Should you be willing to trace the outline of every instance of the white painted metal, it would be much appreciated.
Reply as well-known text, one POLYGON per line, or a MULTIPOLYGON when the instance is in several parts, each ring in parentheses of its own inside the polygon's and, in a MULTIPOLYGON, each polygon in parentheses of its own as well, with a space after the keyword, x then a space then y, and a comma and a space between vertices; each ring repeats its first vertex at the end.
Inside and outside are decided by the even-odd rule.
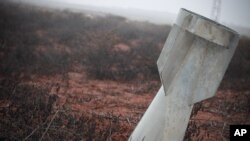
POLYGON ((213 96, 215 93, 221 81, 235 50, 240 36, 232 30, 211 20, 192 12, 184 9, 181 9, 176 22, 173 26, 168 38, 157 62, 158 68, 163 86, 162 86, 141 120, 132 134, 129 139, 129 141, 179 141, 183 140, 194 102, 195 103, 213 96))

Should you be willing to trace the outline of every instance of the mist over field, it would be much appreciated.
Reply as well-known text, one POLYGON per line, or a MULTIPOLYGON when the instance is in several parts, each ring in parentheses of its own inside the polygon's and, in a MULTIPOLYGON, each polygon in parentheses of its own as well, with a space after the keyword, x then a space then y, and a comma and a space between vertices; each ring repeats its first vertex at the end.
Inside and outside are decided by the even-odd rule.
MULTIPOLYGON (((59 141, 63 140, 110 141, 126 141, 143 115, 155 95, 161 84, 156 64, 159 55, 171 28, 167 23, 170 18, 160 20, 156 23, 151 22, 152 18, 160 19, 159 17, 148 14, 149 17, 140 16, 140 12, 122 12, 117 15, 108 13, 119 9, 100 8, 100 11, 94 10, 96 7, 87 6, 65 5, 65 3, 47 3, 43 1, 29 3, 0 1, 0 128, 0 140, 48 140, 59 141), (134 19, 125 15, 135 15, 134 19), (141 21, 136 17, 142 17, 141 21)), ((249 124, 250 104, 250 41, 248 37, 242 36, 237 49, 218 91, 215 97, 195 104, 185 137, 185 141, 196 140, 229 140, 229 124, 249 124)))
MULTIPOLYGON (((101 15, 110 14, 124 17, 130 20, 139 21, 144 21, 156 24, 165 25, 172 25, 175 19, 180 8, 185 8, 191 10, 209 18, 213 18, 210 14, 213 7, 212 1, 203 1, 191 0, 190 2, 186 2, 182 0, 173 1, 167 0, 169 1, 162 2, 162 0, 155 0, 157 1, 148 0, 144 2, 139 1, 131 2, 122 2, 117 1, 116 3, 112 4, 113 0, 109 0, 104 2, 99 0, 92 1, 79 0, 75 0, 71 1, 67 0, 45 0, 41 1, 27 0, 10 0, 16 2, 23 2, 34 5, 53 8, 62 9, 68 9, 72 11, 78 12, 82 12, 92 14, 97 14, 101 15), (155 5, 161 6, 159 7, 153 5, 155 5), (147 4, 150 2, 151 4, 147 4)), ((250 18, 248 14, 250 12, 246 6, 249 5, 249 1, 245 0, 242 0, 237 3, 231 0, 226 1, 222 1, 221 14, 221 19, 219 22, 237 31, 243 36, 250 36, 250 21, 248 20, 250 18)))

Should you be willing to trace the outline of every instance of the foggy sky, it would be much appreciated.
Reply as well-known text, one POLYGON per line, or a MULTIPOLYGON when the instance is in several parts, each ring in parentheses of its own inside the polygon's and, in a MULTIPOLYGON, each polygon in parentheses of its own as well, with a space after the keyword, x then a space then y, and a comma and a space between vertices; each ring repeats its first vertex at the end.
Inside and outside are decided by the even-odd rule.
MULTIPOLYGON (((177 14, 180 8, 185 8, 192 11, 212 19, 211 14, 212 10, 213 0, 50 0, 50 1, 68 3, 73 4, 77 4, 78 6, 83 5, 99 7, 115 8, 119 8, 126 9, 129 11, 130 8, 134 9, 149 10, 153 12, 155 11, 157 15, 157 11, 162 13, 167 15, 166 16, 161 18, 166 18, 169 13, 177 14)), ((229 25, 240 26, 250 28, 250 0, 222 0, 221 11, 220 16, 218 21, 223 24, 229 25)), ((18 0, 21 1, 35 1, 33 0, 18 0)), ((47 0, 46 4, 50 4, 48 0, 47 0)))
MULTIPOLYGON (((185 8, 205 16, 210 18, 212 9, 213 0, 54 0, 57 1, 63 1, 71 3, 77 3, 81 4, 105 7, 132 8, 148 10, 159 11, 163 11, 170 12, 176 14, 177 14, 180 8, 185 8)), ((219 22, 221 22, 229 24, 238 25, 248 27, 250 28, 250 0, 222 0, 221 13, 219 20, 219 22)))

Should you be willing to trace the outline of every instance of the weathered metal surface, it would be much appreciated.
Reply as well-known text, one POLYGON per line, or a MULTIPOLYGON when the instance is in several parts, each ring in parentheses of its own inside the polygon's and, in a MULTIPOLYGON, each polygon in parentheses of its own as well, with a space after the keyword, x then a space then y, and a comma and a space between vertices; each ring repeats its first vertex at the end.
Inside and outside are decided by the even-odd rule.
POLYGON ((189 104, 192 104, 208 98, 214 96, 215 93, 223 77, 227 67, 232 57, 239 39, 239 35, 234 31, 226 27, 208 19, 204 17, 191 12, 184 9, 181 9, 176 22, 176 25, 174 25, 171 32, 169 37, 173 39, 167 41, 157 63, 162 83, 164 87, 166 94, 168 94, 168 88, 174 79, 181 77, 178 76, 180 69, 187 73, 182 76, 190 79, 195 78, 192 82, 188 82, 193 84, 193 88, 189 89, 190 93, 188 97, 189 97, 189 104), (194 73, 192 77, 188 70, 184 70, 181 68, 184 64, 190 66, 191 72, 194 73), (200 61, 194 66, 193 64, 196 60, 197 59, 200 61), (193 60, 190 59, 196 55, 200 55, 193 60), (188 58, 190 61, 188 62, 188 58))
POLYGON ((227 47, 234 41, 231 40, 236 37, 237 39, 238 34, 234 31, 227 27, 218 23, 207 18, 192 12, 185 9, 181 9, 175 23, 182 28, 192 33, 209 41, 222 46, 227 47))
POLYGON ((129 140, 134 141, 162 141, 166 140, 173 141, 182 141, 186 130, 189 118, 192 110, 193 104, 202 100, 213 97, 221 81, 236 48, 240 36, 232 30, 226 27, 199 15, 184 9, 181 9, 176 22, 173 26, 159 58, 157 62, 158 68, 163 86, 162 86, 154 99, 141 120, 134 131, 129 140))

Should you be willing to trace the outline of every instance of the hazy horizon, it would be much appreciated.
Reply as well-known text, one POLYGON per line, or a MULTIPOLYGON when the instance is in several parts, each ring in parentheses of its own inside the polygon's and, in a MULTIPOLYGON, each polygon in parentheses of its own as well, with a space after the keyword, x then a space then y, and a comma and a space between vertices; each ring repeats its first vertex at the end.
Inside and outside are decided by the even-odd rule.
MULTIPOLYGON (((89 1, 85 0, 49 0, 55 2, 60 2, 72 4, 75 4, 79 6, 81 5, 94 6, 108 8, 120 8, 124 10, 125 9, 138 9, 151 11, 162 12, 177 14, 180 8, 185 8, 197 13, 198 13, 209 18, 213 18, 211 16, 213 0, 208 1, 202 0, 189 0, 188 2, 184 0, 139 0, 135 1, 129 0, 105 0, 105 3, 101 0, 93 0, 89 1)), ((248 0, 222 0, 221 8, 221 12, 219 20, 219 22, 224 23, 226 23, 232 25, 236 25, 250 28, 250 15, 247 13, 250 13, 250 7, 249 9, 250 1, 248 0)), ((18 0, 21 1, 26 1, 34 2, 33 0, 18 0)))
MULTIPOLYGON (((141 21, 147 21, 152 23, 161 24, 172 24, 174 21, 180 8, 185 8, 192 11, 200 14, 206 17, 213 19, 211 16, 212 8, 213 4, 213 0, 209 1, 201 0, 189 0, 188 2, 184 0, 174 0, 176 1, 168 0, 139 0, 135 1, 129 0, 105 0, 105 3, 101 0, 94 0, 90 1, 84 0, 45 0, 41 1, 25 0, 13 0, 16 1, 27 2, 39 4, 43 4, 43 6, 47 6, 51 7, 56 6, 56 7, 60 6, 71 9, 75 7, 76 9, 89 10, 104 12, 124 17, 129 19, 141 21)), ((250 13, 250 8, 248 8, 250 1, 246 0, 237 0, 239 1, 231 0, 222 0, 220 16, 218 22, 219 22, 233 28, 239 32, 249 35, 249 30, 245 31, 244 29, 246 28, 250 29, 250 15, 247 13, 250 13)))
MULTIPOLYGON (((120 8, 127 9, 137 9, 153 11, 160 12, 165 13, 163 12, 177 14, 180 8, 185 8, 197 13, 212 19, 211 15, 213 3, 213 0, 208 1, 206 0, 188 0, 190 1, 182 0, 135 0, 137 1, 129 0, 90 0, 92 1, 84 0, 54 0, 52 1, 64 2, 68 3, 81 5, 81 4, 93 6, 104 7, 120 8)), ((250 1, 248 0, 222 0, 220 17, 219 18, 219 22, 224 23, 226 23, 232 25, 237 25, 250 28, 250 10, 249 5, 250 7, 250 1)), ((29 0, 23 0, 26 1, 31 1, 29 0)))

